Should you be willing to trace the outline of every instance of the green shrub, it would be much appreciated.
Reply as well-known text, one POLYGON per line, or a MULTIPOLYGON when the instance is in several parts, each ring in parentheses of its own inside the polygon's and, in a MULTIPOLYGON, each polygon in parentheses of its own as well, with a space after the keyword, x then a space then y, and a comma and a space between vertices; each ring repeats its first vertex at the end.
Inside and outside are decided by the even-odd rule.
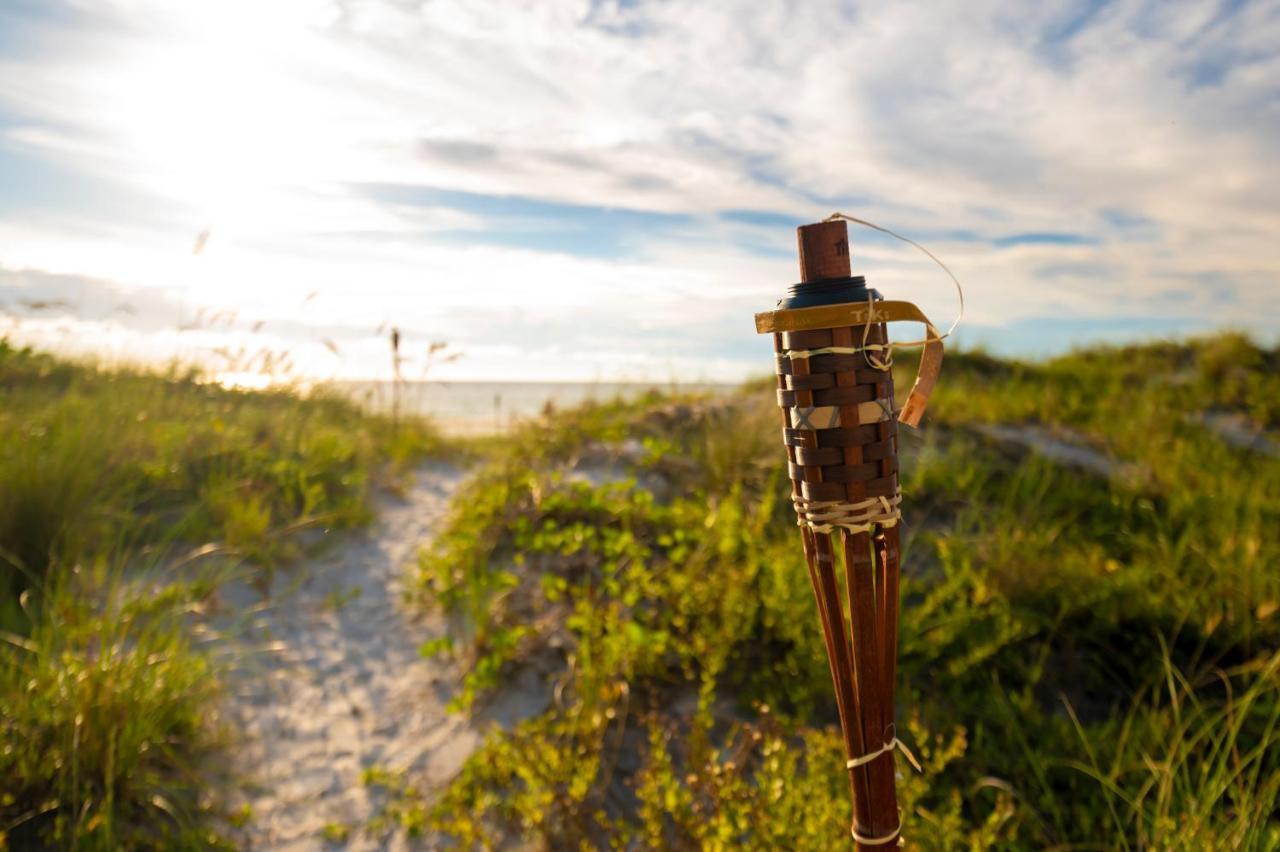
POLYGON ((208 656, 195 651, 181 623, 182 610, 201 589, 171 587, 162 595, 138 598, 118 580, 119 570, 100 564, 89 577, 59 583, 46 597, 43 614, 28 639, 11 636, 0 652, 0 817, 4 837, 14 848, 63 847, 83 849, 152 848, 205 848, 222 842, 207 826, 217 798, 210 795, 211 769, 224 736, 213 709, 222 698, 220 675, 208 656))
MULTIPOLYGON (((927 766, 923 776, 904 772, 899 783, 909 841, 925 848, 1278 848, 1276 655, 1280 628, 1280 460, 1232 447, 1195 418, 1208 409, 1238 410, 1268 426, 1270 400, 1280 399, 1275 354, 1235 337, 1216 340, 1080 352, 1037 365, 1002 361, 980 354, 952 356, 921 436, 901 429, 906 524, 899 672, 899 723, 927 766), (1113 457, 1114 477, 1065 465, 981 431, 985 423, 1024 424, 1113 457)), ((418 565, 422 596, 447 608, 462 626, 451 644, 471 672, 460 707, 493 688, 524 658, 554 647, 565 658, 553 708, 509 732, 495 731, 431 813, 437 827, 470 844, 492 844, 509 831, 539 839, 550 848, 636 844, 645 848, 828 848, 847 832, 848 800, 825 656, 790 509, 770 385, 761 381, 730 402, 676 405, 660 400, 567 413, 509 439, 457 500, 458 512, 418 565), (584 457, 604 466, 603 485, 590 485, 572 468, 584 457), (639 441, 645 452, 600 453, 625 438, 639 441)))

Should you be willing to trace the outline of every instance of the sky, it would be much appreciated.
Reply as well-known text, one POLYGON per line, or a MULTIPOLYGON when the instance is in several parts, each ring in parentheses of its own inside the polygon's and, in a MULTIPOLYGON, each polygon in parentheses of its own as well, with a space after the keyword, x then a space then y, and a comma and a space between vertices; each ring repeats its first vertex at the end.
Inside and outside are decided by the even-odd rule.
MULTIPOLYGON (((1272 2, 734 2, 407 0, 92 0, 0 0, 0 336, 111 360, 187 360, 229 372, 318 377, 385 377, 389 328, 401 330, 407 375, 449 379, 734 380, 771 370, 771 342, 754 334, 753 313, 770 308, 797 277, 794 228, 841 210, 915 238, 945 260, 966 287, 960 345, 1035 358, 1094 343, 1243 329, 1270 343, 1280 331, 1280 3, 1272 2), (450 364, 426 355, 435 340, 462 355, 450 364)), ((958 310, 951 282, 922 255, 869 229, 851 231, 853 266, 887 297, 914 300, 943 328, 958 310)))

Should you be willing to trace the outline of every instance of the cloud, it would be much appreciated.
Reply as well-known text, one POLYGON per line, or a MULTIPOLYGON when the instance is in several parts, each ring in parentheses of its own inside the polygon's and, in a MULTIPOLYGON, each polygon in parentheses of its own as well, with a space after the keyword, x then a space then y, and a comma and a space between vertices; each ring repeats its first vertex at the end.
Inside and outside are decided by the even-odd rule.
MULTIPOLYGON (((167 292, 185 304, 228 307, 284 321, 312 288, 325 296, 287 335, 304 342, 309 327, 373 326, 390 315, 422 335, 462 339, 479 355, 464 368, 492 374, 515 345, 523 368, 565 376, 659 362, 735 376, 757 368, 750 318, 795 278, 793 226, 841 208, 927 242, 967 282, 972 321, 1016 352, 1036 341, 1149 332, 1148 324, 1110 322, 1116 306, 1169 331, 1234 324, 1272 336, 1280 326, 1280 261, 1272 248, 1280 223, 1280 8, 1260 3, 1053 2, 1042 4, 831 4, 441 0, 420 4, 383 0, 189 3, 125 0, 85 8, 52 4, 6 6, 0 21, 0 169, 18 177, 0 186, 0 264, 111 281, 125 292, 167 292), (194 236, 212 223, 213 237, 197 262, 188 256, 194 236), (1070 334, 1028 334, 1026 324, 1071 328, 1070 334)), ((869 231, 852 234, 855 261, 883 291, 917 298, 941 324, 956 308, 943 278, 911 249, 869 231)))
POLYGON ((0 266, 0 311, 14 319, 40 319, 115 322, 136 330, 146 332, 169 328, 181 322, 181 307, 161 291, 145 291, 125 292, 112 282, 81 275, 56 274, 26 269, 6 269, 0 266))

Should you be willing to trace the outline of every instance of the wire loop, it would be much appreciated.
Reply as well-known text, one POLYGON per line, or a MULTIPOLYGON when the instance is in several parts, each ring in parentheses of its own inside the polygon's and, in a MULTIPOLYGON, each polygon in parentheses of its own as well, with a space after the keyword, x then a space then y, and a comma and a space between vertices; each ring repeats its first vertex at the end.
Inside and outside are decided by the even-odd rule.
MULTIPOLYGON (((908 244, 916 248, 927 256, 944 271, 955 285, 959 301, 959 313, 947 331, 941 335, 939 339, 944 339, 950 336, 956 329, 963 318, 965 305, 963 290, 957 278, 947 265, 926 248, 908 237, 903 236, 889 229, 859 218, 836 211, 822 221, 828 222, 841 219, 879 231, 908 244)), ((923 345, 924 341, 918 342, 900 343, 899 346, 923 345)))

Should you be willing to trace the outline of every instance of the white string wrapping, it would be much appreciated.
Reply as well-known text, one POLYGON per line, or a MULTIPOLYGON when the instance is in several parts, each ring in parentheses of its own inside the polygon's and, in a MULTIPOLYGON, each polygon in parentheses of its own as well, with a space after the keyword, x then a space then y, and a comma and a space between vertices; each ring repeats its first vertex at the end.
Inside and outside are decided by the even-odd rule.
POLYGON ((849 759, 846 763, 846 769, 853 769, 871 762, 884 754, 897 750, 902 751, 914 768, 919 772, 924 771, 912 752, 901 740, 895 736, 880 748, 874 751, 856 758, 849 759))
POLYGON ((890 834, 879 837, 870 837, 860 834, 856 827, 851 828, 851 834, 856 843, 861 845, 872 846, 887 844, 899 839, 901 828, 901 820, 898 825, 890 834))
POLYGON ((872 531, 876 528, 889 528, 897 525, 901 517, 899 509, 901 494, 899 489, 892 497, 875 497, 855 503, 840 501, 822 501, 810 500, 798 495, 793 496, 798 526, 807 526, 817 533, 829 533, 840 527, 854 534, 872 531))
POLYGON ((870 344, 860 347, 853 347, 831 346, 808 350, 792 350, 783 352, 782 356, 792 360, 799 359, 807 359, 814 356, 829 354, 856 354, 866 351, 884 351, 891 350, 893 344, 870 344))
MULTIPOLYGON (((883 755, 896 749, 902 751, 914 768, 921 773, 923 769, 909 748, 895 736, 880 748, 857 758, 852 758, 846 762, 846 768, 851 770, 868 763, 883 755)), ((869 846, 884 845, 892 842, 899 837, 902 825, 899 818, 899 823, 891 833, 877 837, 868 837, 859 833, 856 826, 851 827, 851 833, 856 843, 869 846)))

